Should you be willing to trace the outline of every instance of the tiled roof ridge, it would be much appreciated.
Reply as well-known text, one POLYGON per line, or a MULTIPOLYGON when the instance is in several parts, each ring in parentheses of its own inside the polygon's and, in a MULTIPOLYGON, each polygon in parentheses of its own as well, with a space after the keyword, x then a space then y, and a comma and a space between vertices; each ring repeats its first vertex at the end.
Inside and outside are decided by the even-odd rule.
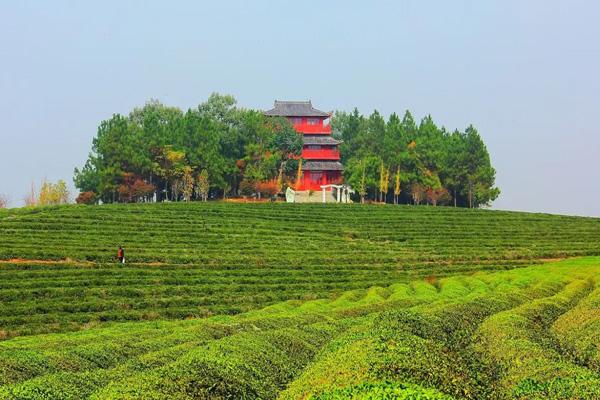
POLYGON ((298 117, 302 116, 311 117, 328 117, 332 114, 313 108, 311 100, 305 101, 293 101, 275 100, 273 108, 265 112, 265 115, 272 116, 279 116, 298 117))
POLYGON ((329 170, 340 171, 344 170, 343 165, 338 161, 315 161, 309 160, 304 163, 302 167, 303 170, 329 170))

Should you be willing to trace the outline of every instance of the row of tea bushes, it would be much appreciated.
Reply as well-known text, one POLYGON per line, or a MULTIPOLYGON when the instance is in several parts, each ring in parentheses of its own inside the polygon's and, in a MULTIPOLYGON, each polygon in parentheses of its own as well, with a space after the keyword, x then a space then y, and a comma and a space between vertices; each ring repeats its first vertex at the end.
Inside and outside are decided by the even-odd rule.
POLYGON ((70 206, 9 210, 0 215, 0 259, 22 258, 106 262, 114 261, 118 244, 126 247, 126 258, 134 262, 190 263, 214 266, 277 267, 283 265, 297 268, 354 266, 409 267, 424 262, 468 263, 475 269, 479 261, 486 260, 501 264, 506 261, 600 254, 596 245, 600 240, 600 219, 440 207, 285 204, 178 203, 174 204, 152 204, 110 205, 96 207, 70 206))
POLYGON ((0 219, 0 338, 41 333, 70 331, 112 322, 194 318, 222 314, 237 314, 289 299, 302 300, 333 297, 344 291, 379 286, 427 277, 436 278, 485 270, 502 270, 544 262, 546 258, 599 254, 600 224, 597 219, 508 212, 431 207, 294 204, 242 204, 214 203, 166 204, 46 207, 2 211, 0 219), (127 265, 114 263, 118 244, 125 245, 127 265))
POLYGON ((76 332, 15 338, 0 343, 0 399, 85 398, 103 399, 132 398, 163 399, 209 398, 213 399, 248 398, 276 399, 403 398, 409 399, 588 398, 599 393, 597 373, 592 362, 587 366, 571 362, 572 350, 585 340, 598 346, 596 331, 585 329, 583 320, 571 330, 563 320, 575 318, 572 313, 586 314, 596 304, 600 259, 590 258, 498 272, 481 272, 474 275, 412 281, 389 286, 353 290, 336 297, 309 301, 292 300, 235 316, 216 316, 204 319, 123 323, 76 332))

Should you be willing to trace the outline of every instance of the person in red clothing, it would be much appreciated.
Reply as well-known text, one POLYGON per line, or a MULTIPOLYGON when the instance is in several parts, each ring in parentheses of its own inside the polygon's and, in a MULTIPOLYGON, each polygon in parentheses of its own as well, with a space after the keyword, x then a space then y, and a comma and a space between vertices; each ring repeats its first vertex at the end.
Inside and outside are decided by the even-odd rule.
POLYGON ((117 255, 119 262, 119 263, 124 264, 125 262, 124 250, 121 245, 120 247, 119 245, 118 253, 117 251, 117 255))

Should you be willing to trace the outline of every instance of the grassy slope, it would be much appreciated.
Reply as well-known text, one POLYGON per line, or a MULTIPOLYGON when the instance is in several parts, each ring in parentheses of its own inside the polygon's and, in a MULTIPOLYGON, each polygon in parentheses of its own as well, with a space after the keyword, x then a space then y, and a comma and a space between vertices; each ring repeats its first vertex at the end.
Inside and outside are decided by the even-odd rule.
POLYGON ((600 254, 600 220, 596 219, 521 213, 425 207, 393 206, 195 203, 187 204, 114 205, 98 207, 71 206, 4 211, 0 216, 0 258, 72 260, 65 263, 0 263, 0 337, 74 330, 108 322, 187 318, 244 312, 288 299, 310 299, 336 296, 343 291, 406 281, 431 275, 438 277, 484 270, 506 269, 536 263, 545 258, 600 254), (128 263, 125 267, 115 265, 113 259, 118 243, 126 246, 128 263))
POLYGON ((32 335, 0 342, 0 398, 295 398, 311 396, 321 399, 356 398, 590 398, 599 397, 600 295, 598 287, 599 257, 516 269, 550 258, 600 254, 600 219, 518 213, 425 207, 197 203, 92 207, 68 207, 0 211, 0 303, 0 336, 32 335), (119 243, 126 245, 129 262, 124 268, 110 261, 119 243), (13 258, 52 260, 56 262, 9 262, 13 258), (78 332, 35 335, 44 332, 64 332, 85 328, 78 332))
POLYGON ((470 262, 474 260, 507 261, 538 258, 597 254, 596 244, 600 238, 600 219, 508 212, 458 209, 439 207, 327 205, 196 203, 178 204, 116 205, 97 207, 74 206, 10 211, 0 220, 0 258, 27 258, 113 261, 117 245, 124 244, 130 261, 185 263, 191 262, 217 266, 290 266, 303 267, 307 265, 362 267, 366 265, 399 266, 432 261, 470 262))

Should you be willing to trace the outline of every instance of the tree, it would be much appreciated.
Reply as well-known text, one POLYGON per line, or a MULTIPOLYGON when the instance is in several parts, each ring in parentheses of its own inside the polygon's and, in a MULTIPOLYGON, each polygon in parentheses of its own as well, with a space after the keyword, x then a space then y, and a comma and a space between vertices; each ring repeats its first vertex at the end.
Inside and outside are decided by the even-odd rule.
POLYGON ((179 201, 180 194, 182 193, 184 186, 183 180, 180 178, 175 178, 172 183, 171 188, 172 196, 171 200, 174 201, 179 201))
POLYGON ((425 194, 429 204, 431 204, 430 197, 434 199, 437 204, 438 197, 436 195, 442 188, 441 182, 437 173, 437 172, 424 168, 420 173, 420 180, 422 184, 425 194))
POLYGON ((398 198, 401 192, 401 183, 400 166, 398 166, 397 169, 395 176, 394 196, 394 204, 398 204, 398 198))
POLYGON ((116 201, 118 197, 118 187, 124 172, 133 172, 134 164, 141 147, 138 136, 126 117, 116 114, 111 119, 101 122, 97 134, 92 143, 92 151, 82 171, 75 171, 76 175, 74 180, 77 187, 83 191, 93 191, 99 194, 103 202, 109 202, 116 201))
POLYGON ((87 192, 82 192, 77 196, 76 200, 75 200, 77 204, 81 204, 92 205, 97 203, 97 196, 94 192, 90 191, 85 191, 87 192))
POLYGON ((197 177, 196 186, 196 195, 203 201, 207 201, 210 185, 208 171, 204 168, 197 177))
POLYGON ((299 190, 301 183, 303 174, 302 167, 302 160, 300 157, 298 164, 297 172, 296 177, 295 189, 298 190, 299 190))
POLYGON ((351 186, 357 188, 364 187, 364 193, 363 198, 371 198, 376 200, 379 189, 380 177, 381 158, 375 155, 371 155, 361 159, 355 158, 350 159, 345 167, 344 174, 347 183, 351 186))
POLYGON ((426 189, 425 188, 422 184, 418 183, 415 183, 411 185, 411 194, 413 201, 415 205, 419 205, 423 199, 426 193, 426 189))
POLYGON ((381 162, 379 178, 378 197, 378 201, 380 202, 385 201, 385 188, 386 184, 385 181, 386 177, 385 173, 386 171, 383 162, 381 162))
POLYGON ((447 137, 445 149, 444 165, 441 172, 441 178, 448 190, 452 192, 453 203, 455 207, 458 205, 459 195, 463 190, 467 183, 467 167, 468 157, 465 140, 465 135, 459 131, 455 131, 447 137))
POLYGON ((43 180, 38 196, 37 200, 36 205, 54 205, 65 204, 69 202, 69 192, 66 185, 65 181, 59 180, 56 184, 43 180))
POLYGON ((331 123, 333 134, 343 141, 340 147, 340 154, 342 163, 346 164, 352 158, 361 158, 361 132, 364 132, 366 126, 366 122, 363 116, 359 113, 358 109, 355 108, 352 113, 336 112, 333 117, 331 123))
POLYGON ((250 180, 246 179, 243 179, 240 183, 240 193, 245 196, 251 196, 256 194, 257 188, 257 182, 255 181, 250 180))
POLYGON ((225 182, 222 187, 223 193, 223 199, 226 199, 232 188, 231 187, 229 183, 230 182, 225 182))
POLYGON ((26 207, 32 207, 36 205, 37 203, 37 195, 36 195, 34 183, 32 181, 30 188, 30 190, 28 194, 24 196, 23 200, 26 207))
POLYGON ((119 200, 123 202, 130 202, 147 201, 155 193, 155 186, 145 181, 140 177, 132 173, 123 173, 122 182, 118 188, 119 200))
POLYGON ((279 158, 278 176, 276 181, 278 186, 278 191, 282 193, 283 187, 284 175, 286 171, 286 164, 291 160, 300 156, 302 151, 303 143, 302 135, 297 133, 289 121, 284 118, 279 117, 275 118, 269 119, 269 124, 274 134, 272 137, 270 146, 272 150, 279 158))
POLYGON ((389 168, 387 168, 385 174, 383 193, 384 195, 384 202, 387 202, 387 194, 389 190, 390 172, 389 168))
POLYGON ((182 194, 184 201, 190 201, 193 194, 194 188, 194 179, 192 175, 192 167, 186 166, 183 171, 183 174, 181 178, 182 186, 182 194))
POLYGON ((434 206, 437 206, 438 202, 442 201, 446 201, 449 200, 449 194, 447 189, 442 187, 437 187, 439 188, 427 188, 426 192, 427 200, 428 202, 434 206))
POLYGON ((100 182, 100 176, 97 170, 95 165, 98 161, 96 160, 94 155, 90 154, 90 156, 81 170, 77 168, 74 169, 74 180, 75 186, 82 192, 93 192, 99 188, 100 182))
POLYGON ((360 196, 360 200, 361 204, 364 204, 365 196, 367 195, 366 176, 366 166, 361 161, 361 174, 358 188, 358 192, 360 196))
POLYGON ((290 122, 286 119, 282 117, 277 117, 273 118, 268 118, 267 123, 268 127, 272 133, 270 147, 272 149, 280 152, 283 159, 289 159, 300 155, 303 147, 303 139, 302 135, 297 133, 290 122))
MULTIPOLYGON (((168 184, 175 184, 176 180, 182 176, 186 167, 185 160, 185 152, 174 150, 171 145, 168 145, 158 150, 155 159, 153 170, 155 174, 163 179, 165 183, 164 190, 166 196, 168 199, 169 188, 168 184)), ((176 201, 182 188, 181 182, 177 182, 175 187, 171 187, 172 199, 176 201)))
POLYGON ((256 186, 256 191, 264 196, 269 197, 271 197, 277 194, 278 190, 277 183, 275 180, 269 180, 271 181, 266 181, 258 182, 256 186))
POLYGON ((466 129, 465 134, 466 157, 465 158, 467 186, 462 191, 466 191, 470 208, 486 205, 497 198, 500 192, 494 185, 495 181, 495 170, 491 165, 490 158, 485 145, 475 128, 471 125, 466 129))
POLYGON ((36 203, 38 205, 50 205, 52 200, 51 201, 52 193, 51 195, 52 189, 52 184, 48 182, 44 181, 42 181, 42 182, 36 203))

